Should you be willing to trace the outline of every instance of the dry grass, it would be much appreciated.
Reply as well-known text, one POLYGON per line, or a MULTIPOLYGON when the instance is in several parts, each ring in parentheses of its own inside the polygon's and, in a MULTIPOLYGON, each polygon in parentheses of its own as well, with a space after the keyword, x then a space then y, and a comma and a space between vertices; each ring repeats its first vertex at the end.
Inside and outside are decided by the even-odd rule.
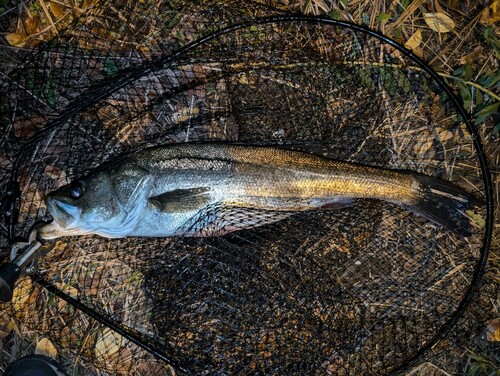
MULTIPOLYGON (((498 117, 499 86, 489 84, 498 74, 498 39, 500 32, 497 25, 491 23, 495 16, 492 9, 475 1, 385 1, 381 0, 371 1, 356 0, 346 1, 308 0, 304 1, 282 1, 279 6, 283 9, 287 7, 298 9, 308 14, 327 14, 331 17, 366 25, 383 33, 412 48, 413 52, 425 60, 460 93, 465 100, 466 109, 477 119, 477 126, 490 162, 496 203, 500 198, 500 155, 498 117), (425 20, 425 13, 446 14, 455 22, 446 32, 433 30, 425 20), (421 37, 411 39, 417 32, 421 37)), ((500 302, 497 295, 500 269, 500 228, 498 211, 490 258, 481 289, 482 294, 476 299, 449 339, 433 349, 429 363, 425 363, 410 371, 408 375, 448 375, 461 370, 465 372, 493 372, 498 363, 494 346, 480 339, 481 331, 489 320, 500 316, 500 302)), ((55 1, 36 0, 15 5, 6 2, 2 12, 5 19, 1 24, 8 42, 3 42, 0 58, 4 72, 17 64, 16 55, 11 56, 12 46, 26 50, 55 36, 80 14, 98 8, 98 1, 73 2, 64 0, 55 1)), ((97 289, 105 278, 142 278, 127 270, 127 265, 116 257, 113 262, 115 267, 121 271, 120 276, 114 276, 108 253, 97 253, 90 260, 86 254, 72 256, 82 264, 94 270, 94 279, 76 282, 79 286, 95 291, 94 299, 110 310, 124 307, 112 307, 119 299, 132 306, 145 297, 127 295, 128 291, 97 289)), ((122 339, 116 336, 86 337, 84 331, 89 323, 82 317, 73 320, 82 322, 67 329, 66 322, 61 327, 74 337, 83 338, 82 348, 91 341, 105 371, 107 365, 117 369, 129 370, 134 358, 123 349, 122 339)), ((35 348, 41 342, 38 334, 19 331, 10 317, 2 315, 4 329, 0 334, 4 338, 2 358, 6 362, 35 348)), ((37 290, 26 294, 33 288, 26 279, 17 293, 18 314, 27 315, 23 305, 35 310, 37 290)), ((120 40, 120 35, 99 35, 99 44, 104 47, 120 48, 133 47, 133 41, 120 40)), ((408 130, 396 129, 392 138, 396 150, 406 146, 399 143, 408 130)), ((429 139, 436 135, 423 135, 423 142, 414 146, 420 148, 415 152, 425 158, 429 139)), ((46 325, 52 312, 46 312, 37 317, 32 327, 46 325)), ((457 134, 449 134, 444 130, 436 136, 440 143, 452 142, 457 134)), ((124 16, 118 11, 108 17, 122 20, 124 16)), ((140 363, 134 371, 140 375, 146 366, 140 363)), ((147 32, 155 35, 157 25, 149 25, 147 32)), ((59 257, 65 252, 62 247, 50 257, 59 257)), ((78 291, 68 287, 67 293, 78 296, 78 291)), ((60 274, 72 269, 61 264, 60 274)), ((144 331, 149 332, 148 321, 144 320, 144 331)), ((58 309, 63 312, 70 308, 62 304, 58 309)), ((186 115, 181 107, 178 113, 181 118, 186 115)), ((122 134, 126 136, 132 129, 123 129, 122 134)), ((455 166, 447 166, 450 174, 455 166)), ((242 74, 240 80, 250 79, 242 74)), ((79 367, 76 360, 73 367, 79 367)))

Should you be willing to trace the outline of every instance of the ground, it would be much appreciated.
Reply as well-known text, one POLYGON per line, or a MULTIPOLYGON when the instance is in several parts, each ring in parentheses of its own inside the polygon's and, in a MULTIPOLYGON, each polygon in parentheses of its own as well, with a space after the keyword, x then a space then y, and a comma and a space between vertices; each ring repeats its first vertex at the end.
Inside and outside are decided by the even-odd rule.
MULTIPOLYGON (((487 154, 493 185, 495 203, 500 199, 500 125, 499 100, 500 74, 498 69, 500 50, 500 1, 460 1, 456 0, 432 1, 415 0, 385 1, 344 0, 336 1, 325 0, 291 1, 278 1, 280 7, 295 9, 307 14, 323 15, 364 25, 381 32, 409 48, 436 70, 463 99, 465 108, 471 115, 487 154)), ((500 302, 498 296, 500 268, 500 227, 497 210, 490 255, 479 293, 453 331, 441 344, 432 350, 427 362, 419 365, 408 374, 429 375, 445 375, 458 372, 473 375, 493 375, 499 373, 498 345, 486 340, 485 332, 490 321, 500 317, 500 302)), ((74 9, 65 2, 38 0, 18 3, 10 0, 0 0, 0 31, 3 37, 0 42, 0 76, 17 66, 22 60, 23 53, 39 43, 55 35, 57 28, 64 24, 64 14, 74 9)), ((18 355, 5 352, 20 351, 19 347, 39 347, 50 353, 50 347, 47 343, 39 344, 22 341, 22 336, 6 323, 1 335, 5 344, 11 344, 2 348, 6 362, 18 355)), ((86 2, 80 3, 73 8, 83 8, 86 2)))

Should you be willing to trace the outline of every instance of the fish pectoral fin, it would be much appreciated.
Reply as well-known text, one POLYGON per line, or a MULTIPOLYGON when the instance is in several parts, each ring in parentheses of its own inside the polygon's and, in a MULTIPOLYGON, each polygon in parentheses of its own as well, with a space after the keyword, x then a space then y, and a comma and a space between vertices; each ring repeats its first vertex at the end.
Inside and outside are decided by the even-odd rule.
POLYGON ((210 204, 201 210, 192 218, 185 223, 179 231, 186 237, 200 237, 221 236, 235 231, 253 228, 280 221, 296 213, 297 212, 267 210, 237 206, 219 203, 220 204, 210 204))
POLYGON ((181 189, 172 190, 150 198, 148 202, 162 212, 182 212, 200 209, 208 204, 211 195, 209 194, 210 188, 204 187, 197 187, 199 188, 181 189))

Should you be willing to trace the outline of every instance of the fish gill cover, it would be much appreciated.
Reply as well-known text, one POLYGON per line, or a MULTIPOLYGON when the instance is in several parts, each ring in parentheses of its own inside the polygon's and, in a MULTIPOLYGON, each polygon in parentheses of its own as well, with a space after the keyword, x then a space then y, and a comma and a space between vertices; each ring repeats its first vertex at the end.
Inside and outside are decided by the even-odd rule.
MULTIPOLYGON (((486 189, 480 149, 457 102, 431 71, 389 41, 360 28, 338 22, 291 15, 279 2, 235 1, 114 1, 83 1, 83 13, 69 16, 57 36, 38 45, 19 69, 10 73, 3 89, 0 156, 2 208, 0 244, 4 249, 13 236, 25 236, 35 221, 48 218, 43 199, 46 194, 119 154, 147 146, 196 141, 222 141, 264 145, 291 144, 329 157, 386 168, 406 169, 446 179, 484 199, 486 189)), ((177 373, 208 374, 381 374, 404 368, 445 333, 475 281, 485 255, 488 223, 485 208, 473 214, 473 235, 462 238, 392 204, 361 199, 355 206, 341 210, 305 212, 270 225, 213 238, 121 239, 111 240, 93 236, 60 239, 52 252, 42 259, 33 279, 26 277, 18 283, 12 303, 5 305, 22 326, 56 343, 67 364, 76 364, 74 374, 164 375, 177 373), (61 292, 75 299, 69 303, 57 297, 61 292)))

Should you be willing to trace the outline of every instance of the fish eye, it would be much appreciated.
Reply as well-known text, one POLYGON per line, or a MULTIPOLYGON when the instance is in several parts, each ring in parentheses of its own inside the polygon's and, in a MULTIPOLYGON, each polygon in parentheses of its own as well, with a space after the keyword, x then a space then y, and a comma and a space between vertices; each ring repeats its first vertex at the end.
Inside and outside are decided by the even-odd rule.
POLYGON ((83 195, 84 191, 84 186, 82 182, 78 181, 77 181, 73 183, 72 184, 70 188, 70 194, 73 198, 77 199, 81 197, 83 195))

